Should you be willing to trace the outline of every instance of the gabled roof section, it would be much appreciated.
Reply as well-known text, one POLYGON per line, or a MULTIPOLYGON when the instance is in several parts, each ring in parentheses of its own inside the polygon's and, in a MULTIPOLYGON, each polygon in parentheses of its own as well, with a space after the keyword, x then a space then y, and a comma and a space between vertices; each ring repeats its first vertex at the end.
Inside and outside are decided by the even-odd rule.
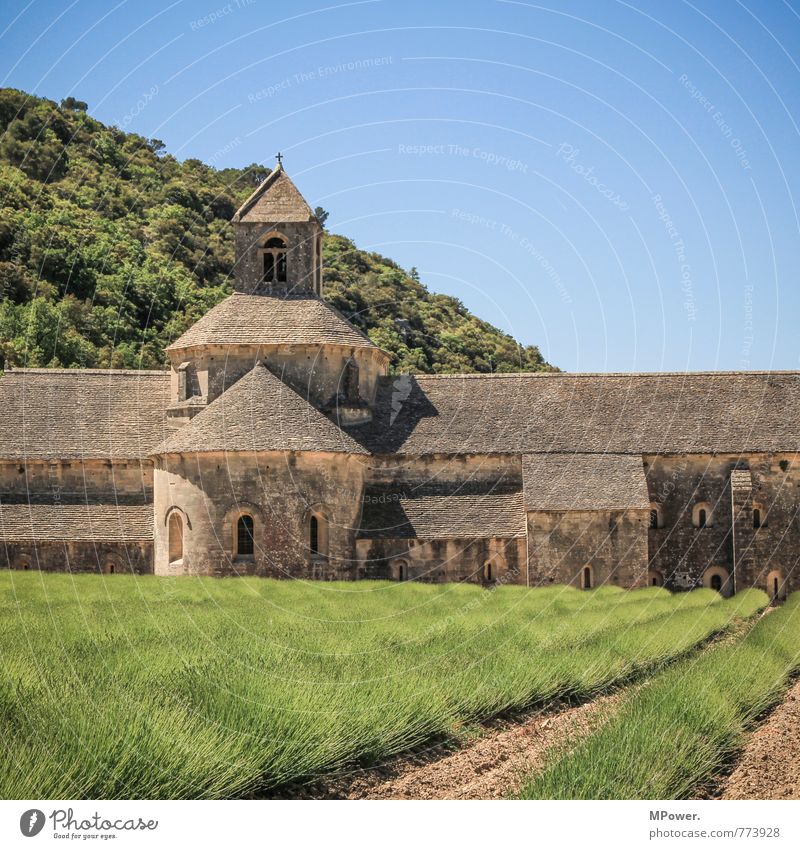
POLYGON ((380 378, 373 421, 360 430, 359 437, 374 453, 410 455, 452 454, 607 453, 645 455, 694 453, 707 454, 762 452, 795 452, 800 450, 800 372, 611 373, 603 374, 524 373, 499 375, 393 376, 380 378))
POLYGON ((177 340, 167 347, 169 351, 198 346, 234 344, 241 345, 313 345, 332 344, 350 347, 367 347, 379 350, 370 339, 351 324, 331 305, 314 295, 308 294, 282 297, 270 295, 251 295, 235 293, 224 300, 203 316, 177 340))
POLYGON ((525 536, 525 515, 522 490, 503 481, 495 486, 488 485, 478 486, 464 482, 447 484, 397 487, 387 488, 371 487, 366 490, 358 538, 421 539, 434 540, 439 539, 512 538, 525 536))
POLYGON ((577 454, 537 454, 524 456, 522 462, 525 509, 529 511, 578 511, 649 509, 649 499, 642 458, 627 454, 577 454))
POLYGON ((365 449, 299 394, 263 365, 259 364, 155 450, 154 454, 216 452, 311 451, 365 454, 365 449))
POLYGON ((233 217, 233 222, 274 223, 294 223, 317 222, 314 213, 292 181, 279 164, 256 189, 242 205, 233 217))
POLYGON ((57 541, 132 542, 153 540, 153 508, 151 504, 139 505, 95 504, 0 504, 0 540, 8 543, 15 542, 57 541))
POLYGON ((26 460, 49 459, 130 459, 147 457, 155 446, 164 439, 170 387, 170 372, 79 369, 12 369, 0 378, 0 459, 26 460))

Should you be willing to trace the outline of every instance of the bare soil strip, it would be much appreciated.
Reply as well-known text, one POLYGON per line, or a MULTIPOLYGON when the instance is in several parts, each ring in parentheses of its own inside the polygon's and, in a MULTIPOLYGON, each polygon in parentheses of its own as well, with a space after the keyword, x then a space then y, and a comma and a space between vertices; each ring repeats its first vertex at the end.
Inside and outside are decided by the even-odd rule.
POLYGON ((800 679, 789 691, 783 701, 750 736, 747 744, 733 771, 723 782, 716 797, 724 799, 748 800, 765 799, 800 799, 800 679))
POLYGON ((551 712, 540 712, 521 722, 504 722, 468 745, 442 757, 431 753, 418 757, 411 756, 397 759, 389 765, 334 778, 317 787, 316 797, 347 799, 495 799, 504 797, 515 789, 523 778, 542 765, 544 754, 554 746, 578 740, 595 730, 613 714, 626 689, 576 707, 564 707, 551 712))

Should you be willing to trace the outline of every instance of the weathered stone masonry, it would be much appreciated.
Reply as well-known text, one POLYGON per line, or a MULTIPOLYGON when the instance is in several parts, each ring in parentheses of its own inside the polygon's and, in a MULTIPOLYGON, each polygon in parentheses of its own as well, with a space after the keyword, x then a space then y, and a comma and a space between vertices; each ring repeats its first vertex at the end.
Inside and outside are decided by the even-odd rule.
POLYGON ((706 585, 726 594, 754 585, 779 598, 800 586, 798 424, 800 420, 800 373, 790 372, 389 376, 389 357, 322 298, 321 228, 307 203, 279 165, 234 216, 236 243, 235 291, 168 347, 169 372, 11 369, 0 381, 0 564, 17 569, 360 580, 472 581, 486 585, 570 583, 578 587, 663 585, 676 590, 706 585))

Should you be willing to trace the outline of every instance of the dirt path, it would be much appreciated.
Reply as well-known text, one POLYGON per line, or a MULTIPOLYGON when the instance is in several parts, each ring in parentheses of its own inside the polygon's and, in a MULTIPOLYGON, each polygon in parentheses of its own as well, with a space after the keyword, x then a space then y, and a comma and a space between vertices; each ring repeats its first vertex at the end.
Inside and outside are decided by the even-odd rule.
POLYGON ((318 789, 321 797, 346 799, 499 799, 513 791, 525 774, 541 766, 544 754, 555 745, 581 738, 594 730, 613 713, 623 694, 619 692, 573 708, 564 708, 554 712, 537 714, 522 722, 507 723, 490 731, 472 743, 446 755, 437 757, 431 752, 420 764, 420 758, 402 758, 387 766, 333 779, 318 789))
POLYGON ((718 797, 724 799, 800 799, 800 681, 797 681, 787 694, 784 700, 752 734, 734 770, 723 783, 718 797))

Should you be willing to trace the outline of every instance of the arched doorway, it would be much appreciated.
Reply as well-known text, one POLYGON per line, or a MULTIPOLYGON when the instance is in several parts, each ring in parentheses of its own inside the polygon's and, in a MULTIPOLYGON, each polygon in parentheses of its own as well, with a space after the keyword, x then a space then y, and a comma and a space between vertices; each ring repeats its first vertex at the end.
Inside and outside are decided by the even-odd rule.
POLYGON ((648 572, 648 576, 647 580, 648 586, 661 587, 664 585, 663 574, 659 571, 650 569, 648 572))
POLYGON ((113 556, 109 556, 104 559, 101 569, 101 572, 106 575, 117 574, 122 572, 121 564, 119 560, 113 556))
POLYGON ((408 581, 409 577, 408 564, 406 560, 401 559, 393 562, 391 570, 392 576, 396 581, 401 582, 408 581))
POLYGON ((594 582, 593 568, 590 564, 583 567, 581 574, 581 587, 585 590, 592 589, 594 582))

